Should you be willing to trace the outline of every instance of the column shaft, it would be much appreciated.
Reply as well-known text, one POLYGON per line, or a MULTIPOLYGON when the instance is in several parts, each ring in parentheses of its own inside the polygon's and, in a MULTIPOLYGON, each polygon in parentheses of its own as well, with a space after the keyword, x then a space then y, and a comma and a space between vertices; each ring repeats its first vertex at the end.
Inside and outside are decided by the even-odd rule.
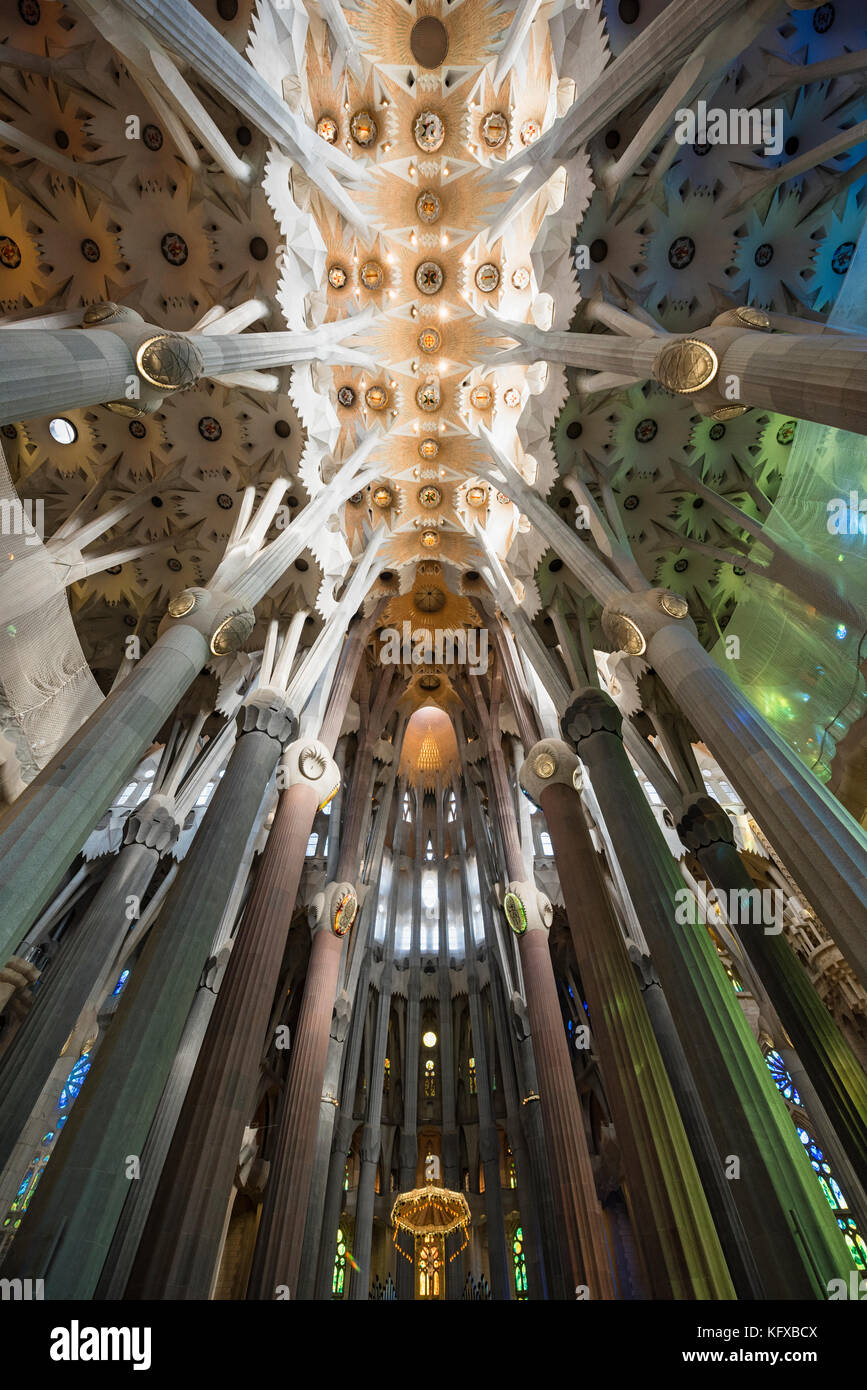
POLYGON ((92 1297, 127 1191, 132 1158, 139 1158, 172 1065, 209 947, 280 748, 276 740, 259 730, 240 736, 225 773, 122 996, 118 1011, 48 1166, 8 1258, 11 1264, 45 1277, 47 1296, 58 1299, 92 1297))
POLYGON ((317 1121, 333 1006, 336 992, 343 941, 324 925, 314 935, 288 1081, 281 1108, 278 1133, 255 1251, 248 1296, 253 1299, 274 1300, 279 1289, 287 1286, 291 1298, 296 1289, 307 1210, 311 1167, 316 1141, 317 1121))

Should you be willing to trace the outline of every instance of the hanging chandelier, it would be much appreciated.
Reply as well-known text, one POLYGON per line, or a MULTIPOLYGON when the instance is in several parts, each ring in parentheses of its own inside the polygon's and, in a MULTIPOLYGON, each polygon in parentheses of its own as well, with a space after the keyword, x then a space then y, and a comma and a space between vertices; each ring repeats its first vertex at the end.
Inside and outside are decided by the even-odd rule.
POLYGON ((462 1237, 461 1244, 449 1256, 450 1263, 468 1244, 469 1207, 463 1194, 430 1185, 397 1195, 390 1219, 394 1227, 394 1245, 402 1256, 412 1263, 414 1252, 403 1249, 400 1242, 401 1232, 408 1232, 413 1238, 434 1235, 445 1239, 459 1231, 462 1237))

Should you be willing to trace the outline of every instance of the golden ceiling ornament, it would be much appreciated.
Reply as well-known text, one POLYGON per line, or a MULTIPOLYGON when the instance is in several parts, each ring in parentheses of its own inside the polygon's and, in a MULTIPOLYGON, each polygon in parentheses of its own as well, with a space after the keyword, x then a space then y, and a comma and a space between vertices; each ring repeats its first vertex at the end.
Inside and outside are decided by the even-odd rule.
POLYGON ((323 114, 316 123, 316 131, 317 135, 329 144, 333 144, 337 139, 339 129, 337 121, 331 116, 327 114, 323 114))
POLYGON ((365 397, 366 403, 370 409, 377 411, 383 410, 388 404, 389 398, 388 393, 385 387, 377 384, 370 387, 367 391, 365 397))
POLYGON ((439 453, 439 445, 437 440, 433 438, 426 438, 420 441, 419 448, 419 453, 422 458, 428 460, 433 459, 439 453))
POLYGON ((713 381, 719 371, 719 360, 714 350, 699 339, 684 338, 662 349, 654 364, 654 377, 665 389, 675 394, 692 394, 705 388, 713 381))
POLYGON ((431 327, 427 327, 420 333, 417 341, 419 349, 427 354, 436 352, 441 347, 441 335, 437 329, 431 327))
POLYGON ((198 600, 196 594, 189 590, 185 590, 171 598, 168 604, 168 614, 173 618, 180 618, 190 613, 196 608, 198 600))
POLYGON ((226 655, 240 650, 255 626, 255 617, 253 613, 243 610, 231 615, 221 622, 210 639, 210 650, 215 655, 226 655))
POLYGON ((469 505, 475 508, 483 507, 487 500, 487 489, 480 485, 475 485, 468 488, 466 492, 466 500, 469 505))
POLYGON ((378 133, 376 121, 369 111, 362 109, 353 114, 350 121, 350 133, 356 144, 363 148, 368 147, 374 143, 378 133))
POLYGON ((429 413, 439 409, 441 402, 441 395, 439 382, 434 379, 420 385, 416 392, 416 403, 421 410, 429 413))
POLYGON ((505 114, 499 111, 491 111, 484 116, 481 126, 483 140, 488 148, 494 149, 501 147, 508 137, 509 123, 505 114))
POLYGON ((638 627, 631 619, 620 613, 614 612, 604 615, 603 626, 607 636, 612 640, 616 649, 631 655, 641 655, 646 649, 646 640, 638 627))
POLYGON ((477 270, 475 276, 475 283, 478 289, 485 293, 491 293, 497 289, 500 283, 500 270, 493 262, 481 264, 477 270))
POLYGON ((440 116, 435 112, 428 110, 422 110, 416 117, 413 123, 413 135, 418 148, 427 153, 433 153, 441 147, 445 138, 445 126, 440 116))
POLYGON ((381 509, 387 509, 392 505, 393 499, 393 494, 390 488, 383 486, 379 486, 373 491, 372 498, 375 505, 381 509))
POLYGON ((543 751, 536 756, 533 766, 535 772, 538 777, 544 780, 550 779, 554 774, 556 770, 556 762, 550 753, 543 751))
POLYGON ((442 500, 442 494, 440 489, 436 486, 432 484, 426 484, 419 488, 417 495, 419 503, 426 508, 434 508, 439 506, 442 500))
POLYGON ((428 224, 432 224, 438 221, 442 211, 442 205, 440 197, 434 191, 425 189, 421 191, 416 201, 416 210, 420 220, 428 224))
POLYGON ((346 285, 348 280, 348 276, 344 267, 338 264, 333 264, 328 271, 328 282, 332 289, 337 290, 343 289, 346 285))
POLYGON ((370 260, 363 265, 359 273, 359 277, 363 287, 372 292, 382 287, 384 280, 384 272, 382 267, 376 260, 370 260))
POLYGON ((441 266, 436 261, 425 261, 420 263, 415 272, 415 283, 420 292, 426 295, 435 295, 442 289, 444 281, 444 273, 441 266))
POLYGON ((138 372, 146 382, 165 391, 179 390, 193 385, 203 371, 203 360, 197 347, 186 335, 166 333, 153 336, 141 344, 136 353, 135 362, 138 372))
POLYGON ((392 1209, 391 1222, 395 1229, 394 1243, 400 1254, 411 1261, 414 1255, 402 1249, 399 1243, 400 1232, 405 1231, 413 1238, 431 1235, 445 1238, 458 1232, 462 1233, 462 1243, 449 1259, 452 1259, 463 1250, 468 1242, 468 1229, 471 1218, 469 1207, 464 1194, 429 1184, 424 1187, 399 1194, 392 1209))
POLYGON ((470 393, 470 402, 475 409, 482 411, 490 409, 493 403, 494 398, 492 389, 488 385, 481 384, 474 387, 470 393))
POLYGON ((771 326, 770 318, 765 312, 750 306, 741 306, 735 310, 737 320, 745 326, 762 331, 768 331, 771 326))
POLYGON ((688 616, 688 602, 682 595, 668 591, 661 594, 659 600, 660 608, 669 615, 678 619, 682 619, 688 616))
POLYGON ((431 529, 422 531, 420 538, 421 544, 428 548, 433 548, 439 545, 440 538, 438 532, 431 529))
POLYGON ((715 421, 722 422, 737 418, 746 413, 747 407, 743 405, 725 405, 717 408, 711 413, 711 418, 715 421))

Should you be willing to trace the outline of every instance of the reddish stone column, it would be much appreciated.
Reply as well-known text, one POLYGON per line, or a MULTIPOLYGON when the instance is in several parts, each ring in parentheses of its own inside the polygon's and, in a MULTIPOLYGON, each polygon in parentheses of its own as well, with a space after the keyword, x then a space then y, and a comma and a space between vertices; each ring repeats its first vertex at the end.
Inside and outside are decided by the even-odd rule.
POLYGON ((307 1212, 312 1165, 315 1152, 323 1075, 325 1071, 334 1000, 336 995, 343 941, 327 918, 315 931, 293 1051, 287 1094, 281 1107, 280 1125, 268 1182, 248 1292, 250 1299, 270 1300, 279 1296, 279 1291, 288 1289, 290 1297, 295 1297, 307 1212))
POLYGON ((601 1210, 596 1193, 585 1133, 558 998, 545 925, 534 903, 523 903, 527 925, 519 934, 521 961, 537 1071, 541 1092, 541 1102, 550 1166, 560 1204, 561 1249, 565 1268, 573 1286, 586 1285, 592 1300, 616 1298, 614 1281, 601 1210))
POLYGON ((518 775, 522 786, 543 811, 550 833, 577 961, 589 1004, 594 1045, 598 1051, 624 1162, 628 1205, 653 1299, 732 1299, 735 1293, 688 1140, 604 881, 601 865, 585 820, 575 780, 580 762, 563 741, 544 740, 532 747, 518 775))

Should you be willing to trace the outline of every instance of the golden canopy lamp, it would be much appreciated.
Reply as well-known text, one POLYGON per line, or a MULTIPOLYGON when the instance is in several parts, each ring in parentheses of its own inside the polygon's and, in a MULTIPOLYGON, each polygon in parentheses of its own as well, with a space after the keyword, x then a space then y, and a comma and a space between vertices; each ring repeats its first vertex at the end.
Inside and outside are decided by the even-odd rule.
POLYGON ((440 1237, 444 1241, 459 1231, 462 1237, 461 1244, 448 1256, 450 1263, 462 1252, 468 1243, 469 1207, 463 1194, 429 1184, 424 1187, 400 1194, 396 1199, 391 1216, 394 1232, 393 1243, 400 1254, 409 1262, 413 1262, 415 1238, 430 1235, 440 1237), (413 1245, 409 1252, 401 1246, 401 1235, 404 1231, 412 1237, 413 1245))

